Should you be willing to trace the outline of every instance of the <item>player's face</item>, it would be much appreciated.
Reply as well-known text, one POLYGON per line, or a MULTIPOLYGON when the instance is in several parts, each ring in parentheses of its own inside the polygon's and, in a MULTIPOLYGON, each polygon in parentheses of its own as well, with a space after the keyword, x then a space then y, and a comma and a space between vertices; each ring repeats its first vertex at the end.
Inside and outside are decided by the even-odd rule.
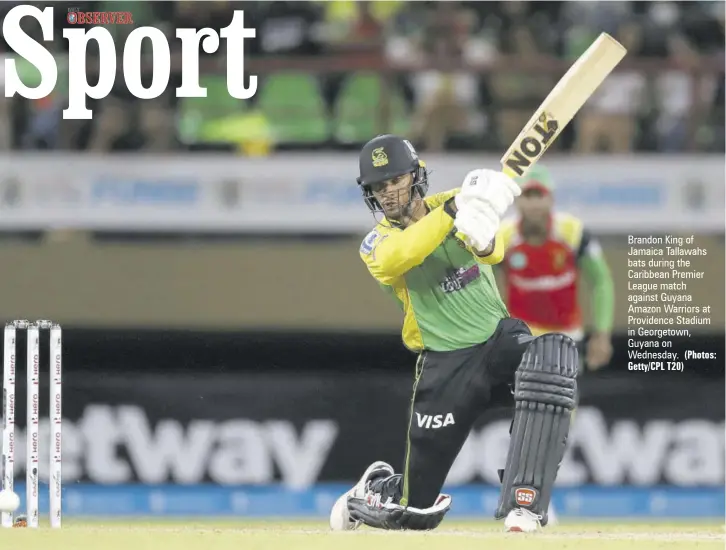
POLYGON ((551 194, 538 189, 526 189, 516 200, 516 205, 524 221, 537 224, 546 223, 549 218, 553 204, 553 200, 551 194))
POLYGON ((404 213, 404 208, 410 203, 411 197, 411 187, 413 183, 413 173, 408 173, 403 175, 371 185, 371 189, 375 198, 381 205, 387 218, 396 220, 401 218, 404 213))

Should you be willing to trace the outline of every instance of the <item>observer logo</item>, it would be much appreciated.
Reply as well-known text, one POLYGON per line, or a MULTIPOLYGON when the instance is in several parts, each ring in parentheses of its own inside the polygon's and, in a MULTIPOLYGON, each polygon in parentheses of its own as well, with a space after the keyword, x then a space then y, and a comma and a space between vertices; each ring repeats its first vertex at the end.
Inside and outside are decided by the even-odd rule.
MULTIPOLYGON (((115 82, 117 67, 117 51, 112 35, 103 25, 133 23, 133 18, 129 12, 86 12, 70 11, 66 19, 70 25, 94 25, 90 28, 65 28, 62 35, 68 42, 69 59, 73 60, 68 69, 68 107, 63 110, 63 119, 92 119, 93 111, 87 108, 87 98, 101 99, 109 94, 115 82), (101 62, 95 85, 89 85, 86 67, 88 45, 91 40, 97 43, 101 62)), ((176 97, 206 97, 206 89, 199 86, 199 43, 206 53, 214 53, 220 48, 220 38, 226 40, 227 88, 230 95, 237 99, 249 99, 257 92, 257 76, 249 76, 249 86, 245 86, 244 63, 244 39, 256 37, 256 29, 244 27, 244 10, 235 10, 230 24, 221 30, 184 28, 176 29, 175 35, 181 42, 182 83, 176 90, 176 97)), ((58 67, 52 54, 41 44, 19 28, 22 17, 35 18, 41 26, 43 42, 54 40, 53 7, 39 8, 28 5, 21 5, 10 9, 3 22, 3 36, 10 49, 36 67, 41 75, 41 82, 33 88, 24 85, 18 76, 15 59, 6 59, 4 72, 5 97, 19 96, 35 100, 46 97, 52 93, 58 82, 58 67)), ((169 43, 161 30, 147 26, 132 30, 122 47, 123 76, 129 92, 139 99, 153 99, 159 97, 168 88, 171 71, 171 56, 169 43), (152 43, 152 82, 147 88, 142 85, 140 64, 141 46, 144 37, 152 43)))
POLYGON ((106 11, 86 12, 82 12, 77 8, 68 8, 67 22, 72 25, 82 25, 86 24, 101 25, 129 25, 134 24, 132 12, 112 12, 106 11))

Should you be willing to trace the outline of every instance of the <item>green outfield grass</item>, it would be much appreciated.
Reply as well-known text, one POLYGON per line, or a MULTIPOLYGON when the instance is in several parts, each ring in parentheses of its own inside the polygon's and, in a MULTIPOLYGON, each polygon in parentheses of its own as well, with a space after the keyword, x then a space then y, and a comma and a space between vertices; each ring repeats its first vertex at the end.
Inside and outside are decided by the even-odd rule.
POLYGON ((587 550, 724 549, 724 527, 722 522, 670 522, 644 524, 624 521, 564 523, 532 535, 502 533, 502 523, 475 521, 448 521, 435 531, 426 533, 410 532, 385 532, 367 529, 346 533, 330 533, 324 521, 161 521, 76 521, 66 521, 62 530, 51 530, 45 527, 38 530, 18 529, 0 530, 0 547, 15 550, 315 550, 497 550, 587 550))

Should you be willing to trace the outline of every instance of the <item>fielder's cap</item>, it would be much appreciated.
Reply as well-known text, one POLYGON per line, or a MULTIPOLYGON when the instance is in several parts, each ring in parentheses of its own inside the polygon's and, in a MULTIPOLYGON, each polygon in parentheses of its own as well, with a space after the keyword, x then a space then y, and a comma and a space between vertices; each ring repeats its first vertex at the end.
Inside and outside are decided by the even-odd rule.
POLYGON ((540 164, 537 164, 524 176, 516 178, 515 180, 520 186, 523 192, 532 189, 537 189, 547 194, 551 194, 554 190, 555 186, 554 182, 548 169, 544 166, 540 164))

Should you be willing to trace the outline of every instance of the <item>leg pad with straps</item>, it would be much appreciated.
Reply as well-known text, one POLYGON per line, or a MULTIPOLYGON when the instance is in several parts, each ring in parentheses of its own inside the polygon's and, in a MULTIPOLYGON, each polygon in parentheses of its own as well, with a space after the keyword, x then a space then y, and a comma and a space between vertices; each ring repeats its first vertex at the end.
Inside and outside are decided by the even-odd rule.
POLYGON ((577 389, 576 381, 579 362, 575 341, 561 334, 546 334, 535 339, 526 350, 516 373, 514 395, 516 405, 507 460, 502 477, 502 487, 499 503, 495 517, 500 520, 515 508, 525 508, 542 517, 542 525, 547 523, 547 510, 558 469, 564 455, 570 424, 571 411, 575 408, 577 389))

